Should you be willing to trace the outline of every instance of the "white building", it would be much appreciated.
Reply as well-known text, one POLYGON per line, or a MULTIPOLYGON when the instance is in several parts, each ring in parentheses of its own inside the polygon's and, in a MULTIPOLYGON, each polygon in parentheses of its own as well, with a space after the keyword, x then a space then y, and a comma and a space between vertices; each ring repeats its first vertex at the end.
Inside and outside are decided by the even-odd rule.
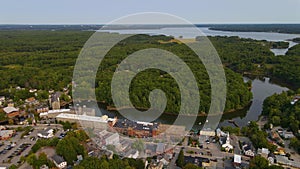
POLYGON ((221 147, 222 145, 222 148, 226 149, 224 150, 228 152, 233 149, 233 147, 230 143, 230 136, 228 132, 225 138, 224 136, 221 140, 220 138, 220 142, 222 139, 221 147), (226 141, 225 139, 226 137, 226 141))
POLYGON ((284 139, 290 139, 295 137, 293 133, 294 132, 289 132, 284 130, 281 135, 284 139))
POLYGON ((242 162, 242 159, 241 155, 234 154, 233 162, 234 166, 240 166, 242 162))
POLYGON ((203 136, 215 136, 216 134, 217 133, 209 128, 205 128, 207 129, 203 129, 200 131, 200 135, 203 136))
POLYGON ((266 160, 270 152, 267 148, 261 148, 260 150, 260 147, 257 151, 257 155, 258 154, 265 158, 266 160))
POLYGON ((61 169, 65 168, 67 166, 67 162, 63 159, 63 157, 56 155, 55 155, 51 158, 53 162, 56 166, 57 167, 61 169))
POLYGON ((251 145, 245 144, 244 143, 242 147, 243 151, 243 152, 245 156, 254 157, 255 155, 252 149, 251 145))
POLYGON ((47 138, 45 139, 52 138, 54 135, 54 130, 52 129, 46 129, 42 131, 37 134, 38 137, 43 138, 47 138))

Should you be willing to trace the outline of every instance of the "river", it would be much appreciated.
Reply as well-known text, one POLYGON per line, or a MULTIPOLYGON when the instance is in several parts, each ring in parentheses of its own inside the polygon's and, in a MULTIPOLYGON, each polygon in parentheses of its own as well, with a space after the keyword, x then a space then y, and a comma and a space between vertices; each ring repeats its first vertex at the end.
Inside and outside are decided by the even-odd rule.
MULTIPOLYGON (((288 88, 272 83, 269 78, 259 79, 255 79, 251 80, 250 78, 244 77, 244 81, 252 80, 252 84, 251 92, 253 93, 253 97, 251 105, 242 110, 240 110, 233 112, 223 114, 221 121, 218 126, 235 126, 227 120, 233 120, 240 127, 247 125, 249 121, 256 121, 260 115, 262 111, 263 105, 263 101, 268 97, 276 93, 280 93, 289 90, 288 88)), ((99 103, 100 111, 96 114, 100 116, 103 115, 107 115, 110 117, 118 116, 118 118, 125 118, 116 111, 108 111, 105 109, 105 105, 99 103)), ((155 121, 167 124, 173 124, 177 117, 176 115, 163 114, 155 121)), ((201 129, 202 125, 206 122, 206 116, 198 116, 193 128, 196 130, 201 129)), ((81 104, 89 107, 96 104, 89 102, 86 102, 81 104)), ((147 119, 145 115, 141 114, 143 118, 147 119)), ((127 117, 130 119, 135 118, 133 117, 127 117)), ((140 115, 135 115, 135 117, 138 116, 140 115)), ((126 110, 129 111, 131 110, 126 110)))
MULTIPOLYGON (((269 78, 265 78, 264 80, 260 79, 252 79, 252 87, 253 99, 251 105, 243 110, 238 111, 224 114, 220 123, 219 126, 232 126, 233 124, 228 122, 228 120, 233 120, 237 125, 241 127, 246 125, 250 121, 257 120, 262 111, 263 103, 264 99, 276 93, 280 93, 289 89, 281 86, 277 84, 271 83, 269 78)), ((300 36, 300 35, 296 34, 273 33, 271 32, 238 32, 222 31, 210 30, 209 28, 199 27, 199 28, 205 35, 210 36, 237 36, 241 38, 248 38, 257 40, 278 41, 285 41, 289 42, 289 48, 297 44, 289 40, 300 36)), ((191 28, 175 27, 167 27, 169 28, 153 29, 138 29, 132 30, 128 29, 120 30, 100 30, 103 32, 112 32, 124 34, 151 34, 149 35, 161 34, 168 35, 176 37, 190 38, 194 38, 199 35, 199 32, 193 32, 191 28)), ((165 114, 162 114, 156 121, 169 124, 173 123, 177 116, 165 114)), ((198 117, 193 129, 200 129, 202 124, 206 122, 206 117, 198 117)), ((110 116, 117 116, 121 117, 121 115, 116 112, 109 112, 102 108, 101 109, 101 113, 98 114, 106 114, 110 116)), ((288 49, 270 49, 276 55, 284 55, 288 49)), ((251 79, 244 77, 244 80, 251 80, 251 79)))

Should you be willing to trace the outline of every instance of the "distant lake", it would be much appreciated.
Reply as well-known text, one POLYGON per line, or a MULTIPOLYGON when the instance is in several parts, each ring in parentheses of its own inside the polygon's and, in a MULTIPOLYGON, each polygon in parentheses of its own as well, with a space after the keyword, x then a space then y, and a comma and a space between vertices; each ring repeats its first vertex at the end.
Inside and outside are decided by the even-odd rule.
MULTIPOLYGON (((298 44, 288 40, 290 40, 300 36, 299 34, 287 34, 283 33, 267 32, 236 32, 226 31, 210 30, 209 28, 205 27, 198 27, 199 31, 200 29, 204 35, 209 36, 237 36, 241 38, 248 38, 256 40, 278 41, 284 41, 289 42, 289 47, 291 47, 298 44)), ((197 36, 199 36, 199 32, 192 28, 188 27, 165 27, 167 28, 153 29, 131 29, 109 30, 98 30, 101 32, 111 32, 123 34, 145 34, 156 35, 161 34, 170 36, 174 36, 176 38, 182 37, 183 38, 194 38, 197 36)), ((284 55, 287 51, 289 49, 271 49, 272 52, 276 55, 284 55)))

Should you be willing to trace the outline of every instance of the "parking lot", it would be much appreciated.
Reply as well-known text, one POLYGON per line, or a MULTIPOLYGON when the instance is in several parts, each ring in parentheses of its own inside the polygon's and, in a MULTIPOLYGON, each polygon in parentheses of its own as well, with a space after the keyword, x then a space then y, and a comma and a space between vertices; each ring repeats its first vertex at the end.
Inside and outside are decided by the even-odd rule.
POLYGON ((1 140, 0 147, 0 160, 1 158, 0 164, 1 166, 5 166, 7 167, 12 165, 13 164, 18 165, 19 162, 20 164, 20 157, 25 156, 29 153, 32 147, 36 142, 39 138, 37 137, 37 133, 38 133, 42 130, 47 127, 58 129, 58 131, 56 132, 54 137, 58 137, 62 132, 62 131, 61 127, 56 125, 54 126, 38 125, 40 126, 35 126, 33 131, 28 133, 28 135, 25 135, 22 139, 21 136, 23 132, 16 132, 16 135, 11 138, 8 140, 1 140))

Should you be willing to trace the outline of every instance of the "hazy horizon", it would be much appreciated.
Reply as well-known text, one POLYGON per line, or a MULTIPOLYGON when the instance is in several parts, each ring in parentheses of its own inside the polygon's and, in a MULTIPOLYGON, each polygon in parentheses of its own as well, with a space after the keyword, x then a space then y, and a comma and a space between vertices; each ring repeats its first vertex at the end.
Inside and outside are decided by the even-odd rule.
POLYGON ((136 13, 151 12, 160 12, 178 16, 183 18, 194 24, 300 24, 300 0, 266 0, 262 1, 258 0, 249 1, 225 0, 204 0, 200 1, 188 0, 183 3, 181 0, 171 0, 161 1, 157 0, 149 1, 131 0, 127 1, 117 0, 107 1, 89 0, 85 1, 75 0, 54 0, 50 1, 30 0, 25 1, 9 0, 2 0, 0 8, 0 24, 15 24, 22 25, 26 24, 35 25, 60 25, 64 24, 70 25, 79 24, 105 24, 113 20, 136 13))

